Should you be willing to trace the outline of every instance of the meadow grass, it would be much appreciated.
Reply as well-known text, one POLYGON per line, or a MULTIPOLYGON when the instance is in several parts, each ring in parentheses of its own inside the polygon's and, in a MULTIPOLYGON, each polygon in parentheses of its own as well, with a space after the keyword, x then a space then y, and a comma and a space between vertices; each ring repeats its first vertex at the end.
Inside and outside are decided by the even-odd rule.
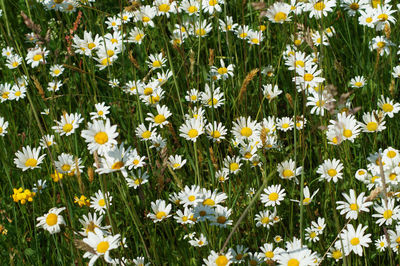
MULTIPOLYGON (((394 23, 390 22, 381 31, 361 25, 358 20, 359 14, 352 16, 337 2, 331 12, 319 19, 309 17, 309 10, 297 15, 290 13, 291 22, 273 23, 264 15, 276 1, 257 2, 241 0, 220 1, 221 10, 210 15, 200 4, 198 15, 190 16, 181 10, 176 14, 155 16, 153 28, 131 18, 113 31, 106 23, 108 18, 122 15, 127 10, 135 12, 145 5, 157 5, 157 1, 134 2, 101 0, 86 3, 78 0, 70 13, 65 11, 70 1, 54 1, 45 8, 46 2, 29 0, 9 1, 1 0, 0 37, 1 48, 11 47, 23 59, 15 69, 7 67, 7 54, 0 59, 2 101, 0 105, 0 116, 8 122, 7 133, 0 137, 1 180, 0 193, 0 263, 6 265, 84 265, 90 261, 82 255, 95 249, 82 240, 88 237, 80 234, 82 216, 96 211, 91 207, 77 204, 74 199, 83 195, 89 200, 100 190, 109 193, 105 200, 102 237, 118 235, 127 242, 110 252, 115 264, 140 265, 132 260, 142 256, 150 265, 200 265, 214 251, 234 262, 239 258, 226 255, 239 244, 247 248, 241 263, 296 265, 283 260, 299 251, 292 247, 300 247, 313 261, 307 263, 307 258, 297 258, 302 264, 329 265, 394 265, 400 262, 396 238, 400 233, 397 227, 400 211, 393 206, 393 221, 378 226, 375 207, 397 198, 400 154, 397 149, 394 159, 387 156, 388 147, 398 148, 400 122, 395 112, 393 118, 377 105, 382 95, 398 102, 398 79, 391 74, 399 63, 398 52, 400 30, 396 23, 399 19, 398 7, 392 2, 394 23), (125 177, 112 162, 107 173, 100 174, 96 169, 106 167, 101 159, 112 160, 103 154, 89 151, 82 133, 92 121, 90 113, 96 111, 95 104, 104 102, 110 108, 107 117, 117 129, 116 143, 133 147, 146 164, 127 171, 127 178, 137 177, 139 170, 148 174, 148 182, 130 188, 125 177), (224 218, 232 223, 226 226, 218 221, 218 214, 204 221, 180 225, 173 216, 184 207, 169 200, 172 195, 193 185, 227 195, 219 208, 232 213, 224 218), (148 105, 141 98, 146 93, 130 93, 125 84, 129 81, 148 83, 153 80, 164 93, 158 104, 167 106, 171 114, 165 127, 154 126, 158 135, 167 142, 165 148, 154 149, 152 139, 145 140, 135 132, 142 122, 148 128, 148 113, 156 114, 156 104, 148 105), (287 47, 311 56, 307 63, 318 66, 324 80, 319 84, 333 102, 316 109, 325 110, 323 115, 312 113, 307 97, 314 95, 322 97, 322 90, 311 93, 312 87, 297 91, 296 85, 304 87, 304 82, 293 82, 300 72, 289 70, 285 62, 291 56, 287 47), (123 44, 115 48, 112 63, 101 70, 95 58, 81 54, 73 47, 75 35, 82 39, 85 31, 99 35, 99 42, 106 43, 105 34, 121 31, 123 44), (330 129, 341 134, 346 130, 341 123, 331 124, 342 111, 363 123, 363 113, 375 111, 376 124, 387 127, 383 131, 360 132, 353 141, 341 135, 336 146, 325 135, 330 129), (345 253, 346 239, 338 236, 349 228, 346 224, 368 226, 366 232, 372 241, 363 248, 360 256, 352 252, 336 261, 326 254, 337 240, 340 244, 338 249, 345 253), (41 154, 47 154, 38 168, 24 171, 15 163, 16 153, 26 146, 39 147, 41 138, 47 134, 54 135, 54 145, 42 147, 41 154), (228 131, 223 141, 213 141, 206 130, 194 141, 181 136, 181 124, 197 118, 203 131, 207 123, 221 122, 228 131), (356 219, 349 219, 336 208, 352 188, 358 197, 363 191, 373 205, 367 206, 369 212, 357 211, 356 219), (195 21, 206 20, 212 27, 205 37, 191 33, 179 45, 170 43, 177 25, 185 25, 189 18, 195 21), (219 20, 225 21, 228 15, 239 25, 246 25, 263 36, 259 44, 250 44, 232 31, 224 31, 219 28, 219 20), (60 214, 65 221, 58 232, 52 234, 38 226, 37 218, 45 215, 53 207, 66 207, 60 214), (188 102, 185 97, 190 89, 204 91, 207 83, 212 97, 218 86, 224 98, 223 105, 216 107, 206 102, 188 102), (73 113, 79 113, 84 119, 70 136, 61 135, 52 128, 61 117, 73 113), (336 158, 344 165, 338 182, 321 179, 317 170, 326 160, 336 158), (249 118, 257 123, 256 137, 235 139, 234 129, 239 117, 249 118), (67 173, 58 181, 53 180, 61 153, 73 155, 72 169, 79 163, 85 168, 67 173), (13 189, 32 189, 39 180, 46 180, 47 187, 34 195, 31 202, 13 201, 13 189), (286 191, 283 200, 275 207, 261 201, 265 188, 279 184, 286 191), (171 75, 159 84, 157 78, 160 69, 151 69, 147 62, 151 54, 161 54, 166 60, 162 68, 164 74, 168 69, 171 75), (26 97, 6 99, 6 83, 13 85, 26 75, 26 97), (37 67, 28 62, 28 48, 35 48, 35 43, 50 52, 37 67), (170 217, 151 218, 152 204, 160 199, 171 205, 170 217), (278 125, 278 118, 302 116, 306 122, 303 128, 294 126, 288 131, 278 125), (377 36, 385 36, 390 53, 380 55, 381 49, 370 50, 370 42, 377 36), (298 176, 284 179, 278 165, 290 159, 297 163, 291 173, 298 176), (192 232, 206 237, 208 244, 201 247, 192 246, 186 236, 192 232), (141 43, 125 42, 134 26, 142 29, 145 35, 141 43), (211 66, 221 67, 220 59, 235 69, 225 80, 220 73, 211 71, 211 66), (266 253, 260 249, 266 242, 281 248, 272 260, 264 257, 266 253), (256 215, 267 210, 275 222, 266 222, 269 227, 257 226, 256 215), (277 85, 282 93, 270 100, 262 89, 268 84, 277 85), (305 185, 317 193, 308 206, 290 200, 303 202, 305 185), (381 235, 394 246, 379 252, 374 243, 381 235), (181 155, 187 162, 177 170, 169 161, 170 155, 181 155), (387 166, 381 167, 367 158, 379 150, 387 166), (264 118, 273 117, 275 132, 266 132, 261 124, 264 118), (356 89, 348 83, 356 76, 364 76, 366 84, 356 89), (60 64, 65 68, 59 77, 50 75, 50 65, 60 64), (311 37, 317 33, 325 36, 329 45, 318 45, 311 37), (354 177, 360 168, 369 170, 364 183, 354 177), (326 228, 320 232, 310 224, 323 217, 326 228), (62 87, 56 91, 47 90, 48 84, 55 80, 62 81, 62 87), (215 174, 225 168, 229 178, 222 183, 215 174), (239 158, 237 173, 231 162, 224 164, 228 156, 239 158), (255 149, 249 158, 239 148, 255 149), (35 32, 34 41, 28 43, 25 34, 35 32), (370 181, 372 176, 383 176, 386 182, 370 181), (318 241, 306 240, 313 231, 318 241), (193 115, 201 105, 205 114, 193 115), (276 235, 282 236, 283 242, 273 242, 276 235), (333 27, 332 36, 327 36, 327 27, 333 27), (295 238, 300 240, 291 246, 286 244, 295 238), (117 79, 120 83, 111 87, 112 79, 117 79), (294 45, 296 33, 301 44, 294 45)), ((100 255, 97 264, 105 263, 104 256, 100 255)))

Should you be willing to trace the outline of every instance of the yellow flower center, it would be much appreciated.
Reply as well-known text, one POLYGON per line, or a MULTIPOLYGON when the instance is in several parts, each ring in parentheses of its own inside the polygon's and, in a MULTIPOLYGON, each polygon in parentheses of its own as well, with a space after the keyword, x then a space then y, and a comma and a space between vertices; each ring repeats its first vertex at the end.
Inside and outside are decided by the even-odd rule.
POLYGON ((150 21, 150 18, 146 16, 145 16, 143 17, 142 18, 142 22, 146 23, 150 21))
POLYGON ((303 79, 304 77, 304 80, 308 82, 313 80, 314 78, 315 77, 311 74, 309 73, 305 73, 303 79))
POLYGON ((380 21, 384 21, 388 20, 388 15, 386 14, 381 14, 377 17, 380 21))
POLYGON ((160 96, 158 95, 154 96, 155 97, 151 96, 149 97, 149 101, 151 104, 155 104, 155 103, 159 102, 160 98, 160 96))
POLYGON ((214 6, 218 4, 218 0, 209 0, 209 4, 210 6, 214 6))
POLYGON ((304 65, 305 65, 303 60, 298 60, 295 62, 295 66, 297 67, 301 66, 299 67, 304 67, 304 65))
POLYGON ((180 165, 179 163, 174 163, 173 166, 173 168, 177 168, 181 166, 180 165))
POLYGON ((214 131, 213 131, 210 133, 211 137, 216 138, 216 139, 221 137, 221 133, 217 130, 216 130, 214 131))
POLYGON ((97 245, 97 249, 96 247, 98 253, 105 253, 109 248, 109 243, 107 241, 103 241, 101 242, 97 245))
POLYGON ((297 259, 293 258, 289 260, 287 264, 287 266, 299 266, 300 264, 300 263, 297 259))
MULTIPOLYGON (((227 257, 223 255, 220 255, 216 260, 215 262, 217 266, 224 266, 228 265, 229 261, 227 257)), ((215 0, 210 0, 210 2, 213 1, 217 1, 215 0)))
POLYGON ((103 207, 107 204, 106 203, 104 199, 100 199, 98 202, 98 204, 99 206, 103 207))
POLYGON ((68 133, 68 132, 72 131, 73 127, 73 125, 69 123, 67 123, 62 127, 64 128, 62 128, 64 132, 68 133))
POLYGON ((96 47, 96 44, 92 42, 93 43, 88 43, 88 48, 91 50, 96 47))
POLYGON ((265 256, 270 259, 272 259, 274 257, 274 253, 271 251, 267 251, 266 253, 265 251, 265 256))
POLYGON ((233 172, 239 169, 239 164, 235 162, 231 163, 229 167, 231 172, 233 172))
POLYGON ((107 54, 110 58, 111 57, 114 55, 114 50, 107 50, 107 54))
POLYGON ((320 107, 324 106, 325 102, 326 101, 321 100, 321 102, 319 99, 316 103, 316 106, 320 107))
POLYGON ((270 193, 269 197, 268 197, 270 201, 276 201, 279 197, 278 193, 274 192, 273 192, 271 193, 270 193))
POLYGON ((384 48, 386 44, 385 42, 381 41, 377 43, 377 46, 380 48, 384 48))
POLYGON ((156 217, 159 221, 160 220, 167 215, 166 214, 166 213, 162 211, 158 211, 160 212, 157 212, 156 217))
POLYGON ((20 97, 22 93, 21 92, 21 91, 16 91, 15 94, 15 96, 19 97, 19 95, 20 97))
POLYGON ((215 201, 209 198, 207 200, 206 198, 203 202, 203 205, 214 206, 215 205, 215 201))
POLYGON ((367 17, 365 21, 368 23, 371 23, 373 21, 372 17, 367 17))
POLYGON ((37 164, 37 160, 33 158, 30 158, 26 160, 25 165, 27 167, 35 167, 37 164))
POLYGON ((303 204, 306 205, 310 203, 311 199, 312 198, 304 198, 303 200, 303 204))
POLYGON ((209 107, 210 106, 215 105, 213 106, 217 105, 218 101, 216 98, 212 98, 214 99, 209 99, 208 102, 209 107))
POLYGON ((135 39, 136 41, 140 41, 143 37, 144 35, 140 33, 139 33, 135 36, 135 39))
POLYGON ((148 139, 150 138, 152 133, 150 132, 152 131, 146 130, 148 131, 144 131, 141 136, 143 137, 141 138, 148 139))
POLYGON ((350 209, 354 211, 358 211, 358 205, 356 203, 352 203, 351 205, 350 203, 350 209))
POLYGON ((202 29, 197 29, 196 31, 196 35, 200 36, 204 36, 206 33, 206 31, 205 30, 201 28, 202 29))
POLYGON ((354 3, 350 4, 349 8, 353 10, 358 10, 359 8, 359 4, 357 3, 354 3))
POLYGON ((71 167, 69 164, 66 164, 62 165, 61 169, 66 172, 69 171, 70 171, 71 167))
POLYGON ((343 131, 343 135, 344 137, 349 138, 353 135, 352 131, 348 129, 344 129, 343 131))
POLYGON ((190 129, 188 132, 188 136, 191 138, 196 138, 198 135, 198 131, 195 129, 190 129))
POLYGON ((382 105, 382 108, 384 112, 392 112, 394 108, 393 105, 390 104, 390 103, 386 103, 382 105))
POLYGON ((193 195, 190 195, 188 198, 190 202, 192 202, 197 198, 193 195))
POLYGON ((240 132, 242 136, 246 137, 250 137, 252 134, 252 129, 248 127, 243 127, 240 132))
POLYGON ((111 169, 116 170, 121 169, 124 165, 124 163, 120 161, 119 161, 117 162, 116 162, 112 165, 111 169))
POLYGON ((295 46, 300 46, 302 42, 300 39, 296 39, 294 42, 295 46))
POLYGON ((106 132, 103 132, 101 131, 97 133, 96 134, 94 137, 95 142, 101 145, 106 143, 107 141, 108 143, 108 136, 106 132))
POLYGON ((101 61, 101 65, 105 66, 110 64, 111 62, 109 58, 105 58, 101 61))
POLYGON ((151 87, 147 87, 148 88, 145 88, 143 93, 145 94, 143 95, 151 95, 153 93, 153 89, 151 87))
POLYGON ((166 4, 162 4, 158 7, 159 11, 164 12, 168 12, 170 9, 170 5, 166 4))
POLYGON ((392 216, 392 210, 387 210, 385 212, 384 210, 383 216, 385 220, 386 218, 386 220, 391 218, 392 216))
POLYGON ((242 38, 243 39, 247 37, 247 34, 248 33, 244 32, 239 35, 241 39, 242 38))
POLYGON ((12 63, 13 68, 14 67, 17 67, 19 65, 18 62, 17 63, 16 61, 12 63))
POLYGON ((165 120, 166 122, 166 119, 164 115, 160 114, 159 113, 156 117, 155 115, 154 121, 156 124, 160 124, 164 122, 165 120))
POLYGON ((154 68, 162 67, 161 66, 161 62, 158 60, 157 60, 153 62, 152 65, 154 68))
POLYGON ((351 239, 350 244, 351 242, 351 245, 355 246, 359 244, 360 242, 359 238, 355 237, 356 238, 351 239))
POLYGON ((282 174, 284 178, 288 178, 294 175, 293 171, 289 169, 285 169, 282 174))
POLYGON ((376 131, 378 127, 378 124, 375 122, 369 122, 366 126, 367 130, 372 131, 376 131))
POLYGON ((194 13, 198 11, 198 8, 195 6, 191 6, 188 8, 188 12, 190 13, 194 13))
POLYGON ((310 238, 313 239, 317 236, 316 231, 315 233, 314 231, 310 233, 310 238))
POLYGON ((387 156, 392 159, 392 158, 396 157, 396 152, 391 150, 387 152, 387 156))
POLYGON ((40 54, 37 54, 33 56, 33 60, 36 61, 38 61, 42 59, 44 57, 40 54))
POLYGON ((339 250, 334 250, 336 251, 332 252, 332 257, 335 259, 340 259, 342 256, 342 252, 339 250))
POLYGON ((56 214, 52 213, 51 213, 47 215, 46 220, 46 224, 49 226, 54 226, 56 223, 57 225, 58 217, 56 214))
POLYGON ((264 217, 261 219, 261 223, 264 224, 268 224, 270 220, 269 217, 264 217))
POLYGON ((329 169, 327 172, 329 176, 333 177, 337 175, 337 171, 334 169, 329 169))
POLYGON ((314 9, 318 11, 321 11, 325 9, 325 5, 323 1, 320 1, 315 4, 314 5, 314 9))
POLYGON ((357 87, 361 87, 363 84, 364 83, 357 81, 359 82, 355 82, 354 85, 357 87))
POLYGON ((251 39, 251 42, 254 44, 258 44, 259 43, 259 39, 255 38, 251 39))
POLYGON ((217 70, 220 75, 222 75, 228 73, 228 71, 226 67, 222 67, 217 70))
POLYGON ((286 20, 287 16, 287 14, 283 12, 277 12, 274 17, 275 22, 280 22, 286 20))
POLYGON ((283 125, 282 123, 282 128, 284 128, 285 129, 289 127, 289 124, 288 123, 284 123, 283 125))

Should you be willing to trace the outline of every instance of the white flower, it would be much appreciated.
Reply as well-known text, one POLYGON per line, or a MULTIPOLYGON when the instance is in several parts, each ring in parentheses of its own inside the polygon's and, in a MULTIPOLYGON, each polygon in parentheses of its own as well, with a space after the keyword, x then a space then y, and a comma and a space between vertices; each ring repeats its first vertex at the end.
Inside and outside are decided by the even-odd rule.
POLYGON ((96 228, 95 227, 94 232, 88 232, 88 237, 83 239, 83 242, 90 246, 95 253, 88 251, 82 256, 85 258, 90 258, 89 266, 93 266, 97 259, 102 255, 107 263, 113 263, 114 260, 110 258, 110 251, 119 247, 120 243, 120 234, 114 235, 104 235, 100 229, 96 228))
POLYGON ((81 135, 85 140, 88 144, 88 148, 91 154, 92 152, 97 151, 99 155, 105 154, 112 146, 117 144, 117 141, 115 139, 118 135, 117 129, 117 125, 111 126, 110 120, 106 118, 106 121, 98 120, 94 120, 93 123, 89 122, 87 130, 82 130, 81 135))
POLYGON ((351 219, 355 220, 358 218, 358 214, 363 211, 364 212, 369 212, 369 211, 368 207, 372 205, 372 202, 368 202, 366 201, 367 197, 364 196, 365 192, 360 193, 357 198, 355 190, 351 189, 350 188, 349 194, 343 193, 342 194, 346 201, 338 201, 335 203, 339 205, 336 209, 341 210, 340 213, 342 215, 346 214, 346 219, 351 219))
POLYGON ((155 201, 157 202, 151 202, 151 207, 153 211, 153 213, 150 213, 146 216, 152 219, 154 223, 156 223, 165 219, 171 216, 169 213, 170 213, 171 209, 171 204, 166 205, 165 201, 159 199, 155 201))
POLYGON ((41 149, 41 147, 31 149, 31 148, 28 144, 28 146, 22 148, 22 151, 17 151, 15 154, 16 158, 14 158, 14 164, 23 171, 30 169, 40 168, 39 166, 42 162, 46 154, 39 156, 41 149))
POLYGON ((42 61, 44 64, 46 56, 50 53, 48 52, 45 47, 43 50, 39 47, 35 47, 37 48, 30 49, 27 54, 26 59, 27 64, 31 64, 31 67, 33 68, 37 67, 42 61))
POLYGON ((55 208, 50 209, 45 215, 37 218, 38 223, 35 227, 41 227, 45 230, 49 231, 50 234, 52 234, 60 232, 60 226, 65 224, 64 218, 60 215, 59 215, 64 209, 65 211, 65 207, 59 208, 53 207, 55 208))
POLYGON ((371 234, 364 234, 368 226, 362 226, 360 223, 355 230, 352 224, 348 224, 346 229, 342 231, 341 235, 340 233, 341 241, 343 242, 345 254, 347 256, 353 251, 356 255, 362 256, 363 254, 363 248, 367 248, 368 244, 372 242, 370 238, 371 234))
POLYGON ((83 120, 83 119, 79 113, 70 114, 66 113, 64 113, 61 117, 61 121, 54 121, 57 125, 52 127, 53 131, 54 130, 61 135, 60 136, 64 135, 68 136, 74 133, 75 131, 79 126, 79 125, 83 120))

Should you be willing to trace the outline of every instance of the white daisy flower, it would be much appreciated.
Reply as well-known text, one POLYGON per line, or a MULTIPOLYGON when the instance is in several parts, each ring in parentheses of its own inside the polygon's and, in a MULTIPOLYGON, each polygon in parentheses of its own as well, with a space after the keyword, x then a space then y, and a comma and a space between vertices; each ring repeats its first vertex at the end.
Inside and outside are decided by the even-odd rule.
POLYGON ((95 209, 96 212, 99 212, 99 214, 103 214, 106 212, 107 206, 107 202, 109 206, 112 205, 112 197, 109 192, 106 192, 104 195, 103 193, 100 189, 99 191, 95 193, 95 196, 91 196, 90 207, 94 209, 95 209))
POLYGON ((39 222, 36 225, 36 227, 41 227, 45 230, 49 231, 50 235, 51 234, 57 233, 61 231, 60 227, 61 225, 65 225, 65 223, 64 219, 60 214, 64 209, 65 211, 65 207, 59 208, 54 207, 50 209, 47 213, 40 217, 39 217, 35 219, 39 222))
POLYGON ((146 216, 153 220, 154 224, 155 223, 159 222, 171 216, 169 213, 170 213, 171 209, 171 204, 166 205, 165 201, 159 199, 155 201, 157 202, 151 202, 151 207, 153 211, 153 213, 150 213, 146 216))
POLYGON ((41 147, 31 149, 29 145, 25 147, 22 147, 22 151, 17 151, 15 154, 16 158, 14 158, 14 164, 23 171, 30 169, 40 168, 39 166, 42 162, 46 154, 39 156, 41 149, 41 147))
POLYGON ((50 52, 46 50, 46 48, 43 49, 39 47, 29 49, 26 58, 26 62, 27 64, 31 64, 31 67, 34 68, 38 66, 40 62, 45 63, 45 59, 46 57, 49 53, 50 52))
POLYGON ((368 207, 372 205, 372 202, 368 202, 366 201, 367 197, 364 196, 365 192, 360 193, 357 197, 355 190, 351 189, 350 188, 349 194, 343 193, 342 194, 346 201, 338 201, 335 203, 339 205, 336 209, 341 210, 340 213, 342 215, 346 214, 346 219, 351 219, 355 220, 358 218, 358 214, 361 212, 369 212, 369 211, 368 207))
POLYGON ((340 235, 342 243, 343 243, 344 247, 345 256, 348 256, 352 251, 357 255, 362 256, 363 254, 363 250, 364 248, 368 248, 370 242, 371 243, 372 242, 370 238, 371 234, 365 234, 366 229, 367 231, 368 226, 364 226, 361 224, 358 225, 356 229, 355 230, 352 224, 348 224, 346 229, 344 229, 340 235))
POLYGON ((105 154, 112 146, 117 144, 117 141, 115 139, 118 135, 117 129, 117 125, 111 126, 110 120, 106 118, 106 121, 100 120, 94 120, 93 123, 89 122, 87 130, 82 130, 81 135, 85 140, 86 143, 88 143, 88 148, 91 154, 95 151, 97 151, 99 155, 105 154))
POLYGON ((89 265, 90 266, 94 265, 97 259, 102 255, 107 263, 114 263, 114 260, 110 256, 110 251, 119 247, 120 245, 120 234, 114 235, 103 234, 101 230, 97 228, 94 228, 95 233, 89 232, 87 237, 82 240, 89 246, 90 246, 95 253, 88 251, 82 256, 85 258, 90 258, 89 265))
POLYGON ((83 120, 83 119, 79 113, 67 114, 69 113, 64 113, 61 117, 61 121, 54 121, 57 125, 52 127, 53 131, 54 130, 62 136, 64 135, 68 136, 74 133, 75 131, 79 126, 79 125, 83 120))

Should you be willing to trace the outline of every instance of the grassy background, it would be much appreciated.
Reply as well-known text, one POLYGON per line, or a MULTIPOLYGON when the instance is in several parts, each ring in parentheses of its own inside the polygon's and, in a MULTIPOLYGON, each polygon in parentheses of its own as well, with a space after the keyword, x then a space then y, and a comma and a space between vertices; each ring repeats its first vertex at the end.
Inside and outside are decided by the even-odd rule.
MULTIPOLYGON (((77 13, 68 14, 44 10, 41 4, 31 1, 1 1, 3 12, 0 25, 2 47, 11 46, 25 58, 29 45, 24 40, 24 34, 30 32, 19 14, 22 10, 42 27, 42 37, 50 28, 51 42, 46 46, 50 51, 46 64, 33 69, 28 66, 9 71, 1 58, 1 82, 10 82, 20 75, 36 76, 45 91, 47 99, 53 96, 45 89, 52 78, 49 74, 49 66, 56 63, 80 68, 83 72, 66 68, 62 77, 64 85, 54 99, 43 100, 33 82, 29 82, 28 93, 32 100, 32 104, 26 99, 0 104, 0 114, 10 123, 7 135, 1 139, 0 223, 8 230, 8 234, 0 237, 0 261, 6 264, 50 265, 84 263, 83 253, 73 245, 74 231, 81 229, 78 219, 89 211, 86 207, 80 208, 72 202, 75 195, 92 196, 100 187, 112 193, 113 201, 104 223, 112 225, 113 231, 127 238, 128 247, 115 252, 114 257, 124 256, 128 258, 145 255, 144 243, 155 265, 196 265, 209 255, 210 249, 219 250, 232 228, 220 229, 201 223, 191 228, 179 225, 171 218, 157 225, 144 216, 150 211, 150 202, 160 198, 166 200, 171 192, 181 190, 168 170, 162 173, 156 164, 161 162, 160 154, 150 149, 135 137, 135 129, 152 108, 144 105, 134 96, 128 96, 119 88, 111 88, 106 81, 116 78, 123 84, 128 81, 143 78, 149 72, 145 61, 150 53, 164 52, 167 56, 169 69, 173 70, 176 81, 172 77, 162 88, 167 92, 161 103, 167 105, 173 114, 169 120, 177 133, 184 120, 180 105, 186 110, 189 106, 183 97, 188 89, 205 87, 210 49, 214 49, 218 66, 220 57, 235 65, 234 77, 218 84, 225 93, 226 104, 216 111, 206 110, 208 120, 221 121, 229 130, 238 116, 250 116, 259 120, 271 114, 279 117, 303 114, 308 122, 305 130, 278 134, 282 149, 259 153, 263 162, 263 169, 255 169, 245 162, 240 173, 223 184, 218 184, 214 177, 215 169, 209 151, 212 147, 220 168, 226 155, 235 153, 227 141, 217 144, 211 143, 202 135, 196 145, 202 187, 224 191, 229 196, 226 205, 233 209, 231 217, 235 223, 251 199, 245 195, 250 187, 259 188, 263 182, 261 174, 275 172, 277 163, 292 157, 305 167, 305 181, 312 191, 320 189, 313 204, 304 207, 304 228, 319 217, 326 217, 327 227, 320 241, 309 246, 320 254, 324 253, 346 221, 335 210, 337 200, 342 200, 341 193, 353 188, 359 193, 367 188, 353 178, 357 169, 366 167, 368 154, 389 146, 396 147, 400 125, 397 119, 386 119, 386 130, 378 134, 363 134, 354 142, 332 147, 326 144, 325 135, 318 127, 327 124, 332 115, 328 114, 321 118, 310 114, 303 95, 296 92, 292 80, 293 72, 288 71, 281 56, 287 44, 291 44, 290 35, 297 31, 296 22, 317 31, 333 25, 337 33, 329 39, 331 46, 318 48, 323 57, 320 64, 327 83, 335 85, 339 96, 351 90, 347 84, 353 76, 362 75, 367 78, 367 85, 351 95, 353 106, 361 106, 361 111, 355 115, 360 121, 362 113, 377 109, 377 101, 381 94, 399 99, 398 81, 390 94, 391 70, 399 61, 393 48, 391 55, 377 58, 376 52, 369 52, 368 43, 376 34, 373 29, 360 27, 355 18, 348 17, 340 8, 320 22, 305 15, 293 18, 294 22, 281 25, 271 24, 250 6, 252 1, 228 1, 222 13, 208 19, 213 25, 213 30, 206 39, 188 38, 179 50, 171 46, 168 39, 174 25, 182 20, 183 16, 155 17, 155 28, 145 28, 146 37, 141 45, 128 44, 115 63, 107 69, 99 71, 91 59, 79 55, 67 56, 65 37, 73 26, 77 13), (82 158, 85 168, 82 176, 83 188, 79 187, 76 177, 65 177, 62 183, 54 183, 49 176, 54 170, 47 155, 40 169, 23 172, 13 164, 14 153, 27 145, 38 147, 41 135, 38 122, 46 134, 53 134, 51 128, 64 110, 69 113, 79 112, 88 122, 95 103, 105 101, 110 107, 112 124, 118 124, 118 141, 137 148, 140 154, 148 157, 146 169, 150 171, 149 183, 136 190, 128 187, 120 174, 96 175, 92 183, 88 181, 87 168, 95 163, 79 133, 86 124, 81 124, 76 133, 67 137, 55 134, 57 145, 51 148, 53 156, 66 152, 82 158), (236 23, 248 25, 255 30, 261 24, 268 26, 262 46, 250 46, 230 33, 226 35, 217 29, 218 18, 223 18, 231 15, 236 23), (67 210, 62 213, 68 225, 60 233, 53 236, 35 227, 37 218, 55 206, 66 206, 67 210), (339 158, 345 166, 343 179, 336 184, 321 183, 317 181, 316 167, 326 158, 339 158), (49 187, 31 203, 25 205, 15 204, 10 196, 14 187, 31 188, 38 179, 46 179, 49 187), (243 81, 250 70, 267 66, 275 66, 275 76, 271 78, 261 75, 251 81, 241 102, 237 99, 243 81), (209 242, 209 246, 193 249, 182 236, 191 231, 204 232, 209 242), (262 99, 261 84, 276 83, 284 93, 270 104, 262 99), (138 69, 128 60, 130 50, 139 64, 138 69), (196 62, 194 71, 190 72, 191 52, 196 62), (50 108, 49 116, 39 115, 43 108, 50 108), (295 106, 284 96, 285 92, 291 95, 295 106), (40 116, 39 121, 35 120, 34 111, 40 116)), ((288 195, 277 213, 283 220, 269 230, 255 227, 254 215, 264 208, 260 201, 255 204, 234 235, 228 247, 242 244, 257 252, 264 242, 272 242, 273 235, 280 234, 286 240, 300 236, 300 207, 288 199, 299 199, 300 187, 293 182, 282 181, 277 174, 268 180, 268 184, 282 183, 288 195)), ((127 2, 102 0, 93 5, 94 9, 80 8, 82 19, 76 32, 82 38, 84 30, 100 34, 108 32, 104 24, 107 14, 119 14, 127 2)), ((180 147, 175 147, 168 128, 158 130, 168 141, 168 154, 182 154, 188 161, 187 165, 175 174, 184 185, 193 185, 196 165, 192 143, 179 138, 180 147)), ((380 265, 389 262, 388 252, 378 253, 372 243, 362 258, 350 255, 350 265, 380 265)), ((354 224, 368 225, 368 231, 374 240, 384 232, 366 212, 354 224)), ((399 28, 394 26, 391 33, 391 41, 399 43, 399 28)), ((311 48, 304 42, 299 49, 311 53, 311 48)), ((128 32, 135 24, 124 24, 123 31, 128 32)), ((324 265, 334 264, 331 259, 325 259, 324 265)), ((267 0, 267 6, 274 2, 267 0)))

